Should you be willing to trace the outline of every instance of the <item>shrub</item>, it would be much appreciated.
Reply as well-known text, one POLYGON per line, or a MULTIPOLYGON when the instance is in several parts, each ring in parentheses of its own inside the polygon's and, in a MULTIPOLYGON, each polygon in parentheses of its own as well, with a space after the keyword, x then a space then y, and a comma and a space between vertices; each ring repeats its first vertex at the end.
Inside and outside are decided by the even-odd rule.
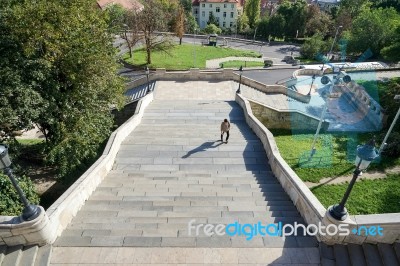
MULTIPOLYGON (((0 202, 0 215, 17 216, 21 215, 23 209, 23 205, 21 201, 17 192, 13 186, 8 176, 4 175, 5 174, 0 174, 0 189, 1 193, 0 202)), ((35 190, 33 183, 29 178, 24 176, 21 178, 17 178, 17 181, 20 187, 23 191, 31 204, 39 204, 39 199, 38 195, 35 190)))

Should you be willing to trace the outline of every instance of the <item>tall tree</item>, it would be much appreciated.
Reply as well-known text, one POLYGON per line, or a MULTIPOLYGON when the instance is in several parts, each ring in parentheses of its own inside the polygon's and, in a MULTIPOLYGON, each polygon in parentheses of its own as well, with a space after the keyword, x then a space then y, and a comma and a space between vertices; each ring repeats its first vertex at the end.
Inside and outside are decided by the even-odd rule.
POLYGON ((185 13, 184 8, 180 5, 178 9, 177 15, 175 21, 175 32, 177 36, 179 39, 179 43, 181 46, 182 42, 182 39, 185 32, 185 13))
POLYGON ((182 5, 184 9, 187 14, 192 13, 192 1, 190 0, 180 0, 181 7, 182 5))
POLYGON ((381 8, 377 9, 373 9, 366 6, 361 11, 360 15, 353 21, 353 25, 348 35, 349 42, 348 46, 349 52, 362 53, 368 49, 370 49, 375 57, 380 55, 381 49, 391 44, 396 34, 395 30, 400 24, 400 14, 396 12, 396 10, 392 8, 384 9, 381 8))
POLYGON ((154 50, 160 50, 168 53, 168 50, 174 45, 171 39, 168 35, 162 36, 155 35, 155 31, 163 31, 167 29, 168 13, 166 9, 165 3, 163 3, 158 0, 147 0, 144 4, 144 9, 137 14, 138 22, 138 27, 141 32, 142 30, 144 43, 147 55, 146 60, 147 64, 151 64, 151 52, 154 50))
POLYGON ((82 162, 95 156, 100 144, 108 137, 113 123, 109 106, 122 105, 124 86, 122 80, 116 75, 115 50, 112 45, 113 39, 103 14, 95 8, 91 0, 71 0, 67 1, 51 0, 21 1, 8 0, 0 5, 0 53, 3 57, 0 61, 0 110, 0 130, 10 135, 10 129, 24 129, 36 123, 46 136, 47 149, 46 156, 47 161, 58 166, 61 174, 66 174, 75 170, 82 162), (3 125, 11 125, 8 129, 3 125))
POLYGON ((211 12, 209 16, 209 19, 207 23, 208 25, 213 24, 218 27, 219 27, 219 23, 218 21, 212 12, 211 12))
POLYGON ((256 25, 260 19, 261 6, 260 5, 260 0, 247 0, 245 4, 245 12, 249 20, 249 24, 250 28, 254 29, 256 25))
POLYGON ((139 43, 142 38, 141 32, 139 32, 138 17, 138 10, 127 10, 124 15, 123 25, 123 29, 121 34, 120 35, 120 36, 125 42, 129 50, 130 59, 131 58, 133 57, 133 47, 137 44, 139 43))
POLYGON ((289 2, 285 0, 279 7, 277 13, 283 16, 285 20, 285 36, 288 37, 293 38, 297 36, 301 36, 304 34, 306 21, 307 11, 307 4, 304 0, 300 0, 295 2, 289 2))
POLYGON ((315 5, 310 5, 307 9, 307 15, 305 29, 305 33, 307 36, 311 36, 318 32, 319 32, 324 36, 328 33, 329 29, 333 22, 332 20, 327 13, 323 12, 321 12, 319 8, 315 5))

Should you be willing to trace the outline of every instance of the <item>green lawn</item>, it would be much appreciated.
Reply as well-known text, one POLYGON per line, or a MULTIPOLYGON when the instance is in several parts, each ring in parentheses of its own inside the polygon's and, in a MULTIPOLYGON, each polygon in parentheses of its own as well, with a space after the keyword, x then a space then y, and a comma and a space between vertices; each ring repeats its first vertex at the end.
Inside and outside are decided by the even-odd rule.
MULTIPOLYGON (((193 45, 185 44, 175 46, 170 50, 169 54, 159 51, 155 51, 151 53, 152 64, 149 65, 150 68, 165 68, 171 70, 183 70, 195 67, 198 68, 205 68, 206 64, 206 60, 221 58, 232 56, 243 57, 257 57, 261 56, 260 54, 252 51, 239 50, 235 49, 220 47, 193 45)), ((133 58, 129 58, 129 52, 122 57, 125 61, 138 67, 146 65, 146 51, 142 48, 134 51, 133 54, 133 58)))
POLYGON ((240 66, 247 67, 264 67, 264 63, 262 62, 246 61, 240 61, 237 60, 233 61, 229 61, 221 63, 220 65, 222 68, 222 64, 224 68, 240 68, 240 66))
MULTIPOLYGON (((356 134, 321 134, 318 138, 316 148, 317 151, 310 161, 310 153, 313 140, 315 134, 302 134, 294 135, 289 131, 271 129, 273 133, 281 155, 302 180, 316 183, 321 179, 327 177, 333 177, 347 175, 351 175, 355 167, 354 165, 355 153, 357 145, 366 143, 373 135, 372 133, 356 134)), ((400 164, 400 158, 390 158, 384 157, 370 165, 370 170, 383 170, 400 164)))
POLYGON ((351 138, 347 136, 343 135, 321 134, 317 140, 316 153, 310 158, 312 144, 314 136, 313 134, 305 134, 293 135, 289 132, 285 131, 271 130, 273 133, 281 155, 303 181, 317 182, 324 177, 331 177, 349 174, 354 170, 353 162, 354 154, 347 154, 347 150, 352 148, 351 138))
MULTIPOLYGON (((400 174, 388 176, 388 178, 376 180, 362 180, 356 183, 347 202, 346 207, 351 215, 362 214, 389 213, 396 213, 400 212, 400 174)), ((345 192, 348 186, 348 183, 344 184, 334 185, 325 185, 311 189, 323 205, 327 207, 334 204, 339 203, 345 192)))

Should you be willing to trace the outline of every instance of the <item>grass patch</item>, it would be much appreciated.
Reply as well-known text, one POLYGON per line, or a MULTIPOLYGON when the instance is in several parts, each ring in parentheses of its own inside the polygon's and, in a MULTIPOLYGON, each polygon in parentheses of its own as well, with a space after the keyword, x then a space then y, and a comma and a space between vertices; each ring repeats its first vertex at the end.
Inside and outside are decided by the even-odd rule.
POLYGON ((348 154, 346 150, 351 149, 351 143, 347 144, 351 141, 351 137, 344 135, 322 134, 319 137, 316 144, 316 153, 310 158, 312 144, 314 136, 313 134, 305 134, 293 135, 288 132, 282 131, 272 130, 281 155, 289 165, 303 181, 316 182, 325 177, 332 177, 350 174, 354 169, 353 162, 354 154, 348 154))
MULTIPOLYGON (((352 215, 361 214, 390 213, 396 213, 400 212, 400 174, 395 175, 390 175, 388 178, 376 180, 362 180, 356 183, 347 202, 346 207, 352 215)), ((340 202, 348 186, 348 183, 344 184, 332 185, 325 185, 311 189, 316 196, 325 207, 335 204, 340 202)))
POLYGON ((263 62, 245 61, 240 61, 236 60, 234 61, 230 61, 224 62, 220 64, 220 67, 222 67, 222 64, 224 68, 239 68, 240 66, 247 67, 264 67, 264 63, 263 62))
MULTIPOLYGON (((232 56, 241 57, 260 57, 261 54, 251 51, 233 49, 231 48, 207 46, 203 46, 187 44, 175 45, 169 52, 170 54, 160 51, 153 51, 151 55, 152 63, 148 66, 151 68, 165 68, 169 70, 183 70, 195 67, 200 68, 205 68, 206 64, 206 60, 221 58, 232 56)), ((129 53, 126 53, 123 57, 124 60, 133 65, 139 67, 146 65, 146 52, 144 48, 140 48, 133 52, 133 58, 129 58, 129 53)))

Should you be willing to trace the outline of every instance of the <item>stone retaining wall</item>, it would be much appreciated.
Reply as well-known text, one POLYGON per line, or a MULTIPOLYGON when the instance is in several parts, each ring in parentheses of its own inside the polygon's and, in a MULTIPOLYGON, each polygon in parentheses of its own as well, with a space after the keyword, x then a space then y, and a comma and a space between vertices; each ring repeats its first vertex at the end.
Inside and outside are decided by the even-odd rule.
MULTIPOLYGON (((289 129, 299 131, 314 131, 318 126, 320 118, 312 116, 302 112, 293 110, 282 110, 276 109, 253 100, 251 100, 250 103, 253 113, 262 123, 268 126, 268 128, 279 129, 289 129)), ((329 126, 329 122, 324 121, 322 124, 322 130, 327 130, 329 126)))

